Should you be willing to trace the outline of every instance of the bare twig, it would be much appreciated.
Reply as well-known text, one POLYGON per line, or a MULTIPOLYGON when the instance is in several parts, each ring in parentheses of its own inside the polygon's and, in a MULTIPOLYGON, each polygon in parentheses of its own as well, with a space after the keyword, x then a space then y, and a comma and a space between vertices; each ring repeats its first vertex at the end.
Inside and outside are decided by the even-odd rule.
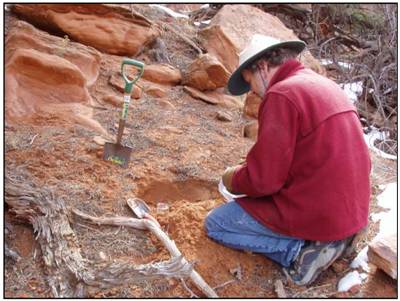
POLYGON ((30 145, 32 145, 35 139, 38 135, 37 133, 36 135, 34 135, 29 144, 30 145))
POLYGON ((189 292, 190 296, 189 298, 198 298, 198 297, 187 285, 184 279, 182 277, 180 280, 184 288, 189 292))
POLYGON ((236 280, 238 279, 232 279, 230 280, 229 280, 221 284, 214 287, 212 288, 215 290, 225 287, 225 286, 238 281, 236 280))
POLYGON ((162 23, 161 24, 162 28, 166 29, 170 31, 179 37, 185 42, 193 48, 199 53, 197 54, 203 54, 203 51, 192 41, 187 37, 180 33, 176 30, 170 25, 164 22, 162 23))
POLYGON ((331 283, 327 283, 329 284, 326 284, 319 286, 310 287, 307 289, 303 291, 298 292, 293 295, 292 298, 294 298, 300 295, 304 296, 308 293, 312 291, 313 291, 323 288, 328 287, 333 285, 331 283))

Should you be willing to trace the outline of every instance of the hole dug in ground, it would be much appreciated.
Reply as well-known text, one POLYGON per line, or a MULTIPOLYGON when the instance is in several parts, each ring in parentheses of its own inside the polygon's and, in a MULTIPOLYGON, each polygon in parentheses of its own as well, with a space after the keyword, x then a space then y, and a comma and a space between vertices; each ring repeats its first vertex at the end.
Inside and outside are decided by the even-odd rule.
POLYGON ((212 181, 197 180, 175 181, 170 181, 166 179, 154 179, 146 182, 146 183, 139 185, 139 189, 137 196, 147 202, 146 203, 155 205, 158 203, 163 203, 170 204, 181 201, 187 201, 191 202, 207 200, 220 197, 219 196, 217 185, 218 184, 212 181))

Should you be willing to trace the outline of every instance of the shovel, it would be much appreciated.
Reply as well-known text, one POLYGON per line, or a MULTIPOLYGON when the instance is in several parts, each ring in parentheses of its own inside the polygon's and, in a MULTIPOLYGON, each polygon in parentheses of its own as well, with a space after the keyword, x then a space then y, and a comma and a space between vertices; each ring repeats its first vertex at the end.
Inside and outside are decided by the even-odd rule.
POLYGON ((132 148, 125 146, 121 145, 121 140, 125 125, 130 101, 132 88, 138 79, 142 76, 144 69, 144 63, 132 59, 124 58, 121 65, 121 70, 122 76, 125 82, 124 94, 124 98, 121 116, 119 120, 119 124, 116 143, 105 143, 103 155, 103 159, 114 163, 119 165, 124 168, 128 167, 131 151, 132 153, 132 148), (130 81, 125 72, 125 65, 130 65, 136 67, 139 71, 134 79, 130 81))
POLYGON ((130 208, 135 214, 139 219, 147 218, 148 219, 152 221, 160 228, 162 228, 161 227, 157 220, 151 215, 150 214, 150 209, 149 207, 144 200, 137 198, 128 198, 127 203, 130 208))

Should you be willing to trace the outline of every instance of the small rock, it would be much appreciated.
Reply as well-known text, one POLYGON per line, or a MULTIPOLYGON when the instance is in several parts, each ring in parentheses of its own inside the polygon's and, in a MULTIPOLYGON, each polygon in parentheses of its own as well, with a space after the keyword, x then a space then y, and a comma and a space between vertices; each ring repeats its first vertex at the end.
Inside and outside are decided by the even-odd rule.
POLYGON ((107 141, 106 139, 100 136, 95 136, 93 139, 93 141, 97 144, 101 146, 104 146, 107 141))
POLYGON ((103 251, 100 251, 99 254, 99 258, 104 261, 108 258, 107 257, 103 251))
POLYGON ((244 137, 251 138, 249 139, 255 140, 257 139, 258 131, 258 123, 257 121, 253 121, 246 124, 243 129, 243 133, 244 137))
POLYGON ((179 84, 182 78, 180 70, 175 68, 172 66, 165 64, 156 64, 154 65, 146 65, 144 69, 143 78, 149 81, 162 84, 175 85, 179 84))
POLYGON ((258 95, 253 92, 249 92, 251 93, 248 93, 246 98, 243 110, 243 115, 246 117, 254 118, 257 119, 258 117, 258 113, 259 107, 262 101, 262 100, 258 95))
POLYGON ((349 297, 349 293, 347 292, 338 292, 336 293, 330 297, 334 298, 347 298, 349 297))
POLYGON ((163 99, 159 99, 158 102, 159 105, 165 109, 169 109, 173 110, 177 108, 172 104, 172 103, 168 101, 163 99))
POLYGON ((229 72, 224 66, 215 56, 208 54, 204 54, 194 61, 192 63, 186 70, 182 81, 184 85, 190 86, 197 89, 202 91, 209 90, 214 90, 220 87, 226 86, 230 76, 229 72))
POLYGON ((193 98, 201 100, 207 103, 215 105, 220 103, 221 102, 218 98, 211 96, 208 95, 194 88, 189 87, 184 85, 183 90, 186 92, 193 98))
POLYGON ((103 102, 109 103, 110 104, 116 107, 122 107, 122 103, 123 101, 122 97, 114 95, 107 95, 102 98, 103 102))
POLYGON ((342 260, 337 260, 339 261, 335 261, 332 265, 333 266, 331 266, 334 271, 339 274, 340 273, 341 273, 347 269, 348 267, 348 263, 342 260))
POLYGON ((148 85, 145 89, 145 93, 148 95, 158 98, 160 98, 166 96, 168 93, 168 89, 171 87, 165 87, 160 85, 154 84, 150 85, 148 85))
POLYGON ((229 270, 229 271, 236 279, 241 280, 242 278, 242 270, 239 264, 238 266, 229 270))
POLYGON ((232 120, 232 116, 229 114, 225 112, 219 111, 218 110, 216 117, 219 120, 225 122, 231 122, 232 120))
POLYGON ((277 297, 280 298, 287 298, 287 295, 283 285, 282 281, 278 279, 279 280, 276 280, 274 284, 275 290, 276 294, 277 292, 277 297))
POLYGON ((100 159, 104 158, 103 157, 103 149, 99 149, 96 153, 96 157, 100 159))
POLYGON ((361 289, 361 285, 359 284, 357 284, 353 286, 349 289, 349 293, 354 294, 355 294, 359 293, 361 289))

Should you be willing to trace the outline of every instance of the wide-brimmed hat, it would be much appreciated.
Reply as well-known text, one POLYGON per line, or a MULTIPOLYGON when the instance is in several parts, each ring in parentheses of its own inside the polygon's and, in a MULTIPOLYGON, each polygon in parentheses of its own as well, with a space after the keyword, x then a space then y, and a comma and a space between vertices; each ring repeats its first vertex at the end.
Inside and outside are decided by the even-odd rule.
POLYGON ((278 48, 288 48, 292 49, 298 53, 301 53, 304 49, 306 45, 304 42, 299 40, 283 41, 267 36, 258 34, 253 35, 249 45, 240 53, 239 58, 239 66, 232 74, 228 82, 228 88, 229 92, 233 95, 240 95, 245 93, 250 90, 250 86, 244 79, 241 74, 242 70, 248 67, 257 60, 267 53, 278 48))

